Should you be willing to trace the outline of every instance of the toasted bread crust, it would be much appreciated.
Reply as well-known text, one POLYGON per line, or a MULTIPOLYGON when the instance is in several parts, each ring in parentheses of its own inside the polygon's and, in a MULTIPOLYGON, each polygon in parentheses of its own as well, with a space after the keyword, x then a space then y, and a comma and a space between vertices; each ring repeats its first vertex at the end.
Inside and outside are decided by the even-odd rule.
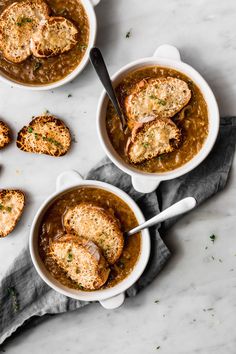
POLYGON ((98 289, 107 281, 110 270, 106 261, 102 254, 101 250, 90 240, 84 239, 84 238, 68 234, 51 243, 51 253, 52 257, 56 262, 66 273, 72 280, 78 284, 81 289, 94 290, 98 289))
POLYGON ((169 77, 161 77, 159 78, 148 78, 142 80, 135 85, 130 95, 126 97, 124 103, 129 125, 132 129, 134 123, 138 122, 142 122, 142 119, 151 116, 169 118, 173 116, 181 110, 189 101, 191 97, 191 92, 186 82, 177 78, 169 77))
POLYGON ((181 138, 181 132, 172 120, 167 118, 158 118, 146 123, 137 123, 132 132, 132 136, 127 143, 126 152, 130 161, 135 164, 140 163, 146 160, 149 160, 159 155, 173 151, 179 145, 181 138))
POLYGON ((14 63, 19 63, 25 60, 29 56, 31 55, 30 42, 33 33, 37 32, 40 22, 48 17, 50 10, 47 4, 42 0, 24 0, 22 1, 13 3, 4 10, 0 16, 0 49, 6 59, 14 63))
POLYGON ((0 121, 0 149, 4 148, 7 145, 11 142, 11 135, 10 128, 2 121, 0 121))
POLYGON ((0 190, 0 237, 4 237, 6 236, 13 231, 22 214, 25 203, 25 196, 23 192, 19 190, 7 190, 2 189, 4 190, 0 190))
POLYGON ((117 219, 106 210, 104 208, 100 207, 88 202, 83 202, 72 208, 69 208, 65 214, 63 220, 64 226, 66 231, 83 237, 92 240, 98 246, 102 249, 103 253, 109 264, 114 264, 118 260, 121 255, 123 248, 124 243, 124 239, 117 219))
POLYGON ((18 148, 24 151, 29 152, 41 154, 45 154, 57 157, 65 155, 68 151, 71 145, 71 137, 69 129, 66 126, 61 120, 51 115, 45 115, 43 116, 39 116, 33 119, 28 126, 23 127, 18 134, 16 143, 18 148))
POLYGON ((39 58, 44 57, 50 57, 55 56, 68 51, 74 47, 78 42, 78 31, 75 25, 70 21, 63 17, 52 17, 47 19, 40 27, 39 31, 32 37, 31 45, 31 49, 34 56, 39 58))

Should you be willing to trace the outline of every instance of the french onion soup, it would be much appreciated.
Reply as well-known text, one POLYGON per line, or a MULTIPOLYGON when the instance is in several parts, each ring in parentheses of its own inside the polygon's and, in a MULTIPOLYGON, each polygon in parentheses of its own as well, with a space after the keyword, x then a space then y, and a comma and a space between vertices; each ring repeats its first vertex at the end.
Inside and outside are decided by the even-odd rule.
POLYGON ((185 164, 193 158, 202 148, 208 134, 208 114, 207 105, 201 92, 195 83, 183 74, 175 70, 168 68, 156 66, 150 66, 133 71, 124 76, 116 88, 116 93, 122 109, 126 117, 129 129, 124 134, 118 117, 111 102, 108 102, 106 117, 106 127, 112 146, 124 161, 139 170, 150 173, 157 173, 171 171, 185 164))
POLYGON ((69 0, 65 1, 61 0, 0 0, 0 74, 22 84, 42 85, 49 84, 61 80, 73 71, 80 63, 86 51, 88 45, 90 32, 88 17, 84 8, 80 0, 69 0))
POLYGON ((39 254, 45 266, 52 276, 62 284, 70 288, 88 291, 112 287, 128 276, 134 267, 139 257, 141 244, 141 237, 139 233, 128 237, 124 237, 124 232, 129 230, 138 225, 135 215, 128 205, 122 200, 114 194, 103 189, 92 187, 79 187, 66 192, 57 198, 48 209, 43 217, 40 228, 38 241, 39 247, 39 254))

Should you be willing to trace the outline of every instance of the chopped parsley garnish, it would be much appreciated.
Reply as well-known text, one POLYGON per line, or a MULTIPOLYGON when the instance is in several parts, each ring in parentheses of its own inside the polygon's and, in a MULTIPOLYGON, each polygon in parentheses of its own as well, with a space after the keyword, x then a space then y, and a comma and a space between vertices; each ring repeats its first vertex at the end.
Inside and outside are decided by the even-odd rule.
POLYGON ((165 104, 166 106, 166 101, 161 99, 158 99, 158 102, 159 104, 164 106, 165 104))
POLYGON ((7 206, 5 207, 4 205, 0 203, 0 210, 6 210, 7 212, 11 212, 12 211, 12 207, 7 206))
POLYGON ((38 140, 38 133, 34 133, 35 139, 38 140))
POLYGON ((44 136, 42 136, 43 141, 47 141, 53 144, 58 147, 63 147, 61 143, 52 138, 44 136))
POLYGON ((213 233, 210 237, 210 238, 213 244, 215 242, 216 238, 216 237, 213 233))
POLYGON ((41 68, 42 64, 41 62, 37 61, 36 61, 34 65, 33 72, 35 72, 41 68))
POLYGON ((73 255, 70 251, 67 255, 67 261, 70 262, 71 262, 73 258, 73 255))
POLYGON ((30 23, 34 21, 30 18, 26 17, 22 17, 16 24, 18 25, 16 26, 21 26, 27 23, 30 23))
POLYGON ((12 299, 12 303, 14 311, 15 312, 17 312, 19 309, 19 302, 17 297, 18 295, 14 287, 10 287, 6 290, 8 290, 8 294, 10 295, 12 299))
POLYGON ((28 132, 31 133, 33 132, 33 128, 32 127, 28 127, 28 132))
POLYGON ((126 34, 126 38, 130 38, 131 37, 131 33, 132 29, 130 29, 126 34))
POLYGON ((81 51, 85 51, 87 49, 87 45, 85 44, 78 44, 78 46, 81 51))
POLYGON ((149 143, 145 142, 144 141, 143 145, 146 149, 149 145, 149 143))
POLYGON ((79 289, 83 290, 84 288, 80 282, 78 285, 79 289))
POLYGON ((166 101, 162 99, 157 98, 155 95, 150 95, 149 98, 157 101, 158 104, 165 106, 166 105, 166 101))

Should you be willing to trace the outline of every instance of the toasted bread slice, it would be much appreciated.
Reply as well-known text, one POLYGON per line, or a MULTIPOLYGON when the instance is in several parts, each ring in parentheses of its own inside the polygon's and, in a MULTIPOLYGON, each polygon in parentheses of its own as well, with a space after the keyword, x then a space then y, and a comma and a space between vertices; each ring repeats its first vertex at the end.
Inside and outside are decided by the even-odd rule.
POLYGON ((10 143, 11 139, 11 135, 9 127, 4 123, 5 122, 0 121, 0 149, 4 148, 4 147, 10 143))
POLYGON ((71 232, 82 237, 92 240, 98 246, 102 249, 103 253, 109 264, 114 264, 119 258, 121 254, 123 249, 124 241, 123 235, 120 229, 118 220, 111 214, 104 209, 88 202, 83 202, 72 208, 69 208, 65 214, 63 220, 64 226, 67 232, 71 232))
POLYGON ((33 119, 28 126, 23 127, 18 134, 16 143, 18 148, 24 151, 29 152, 49 155, 58 157, 66 154, 70 148, 71 142, 71 137, 69 129, 66 126, 61 120, 53 116, 49 115, 45 115, 43 116, 39 116, 33 119))
POLYGON ((39 30, 38 29, 40 22, 48 17, 50 10, 47 4, 42 0, 23 0, 25 1, 16 2, 7 7, 0 16, 0 49, 4 57, 8 60, 15 63, 19 63, 25 60, 29 56, 31 55, 30 42, 32 35, 39 30))
POLYGON ((35 57, 48 57, 55 56, 68 51, 76 45, 78 41, 78 31, 75 25, 70 21, 63 17, 49 17, 47 21, 43 23, 38 32, 34 34, 31 43, 31 48, 32 52, 35 57))
POLYGON ((4 237, 6 236, 13 231, 23 211, 23 210, 25 203, 25 198, 24 193, 18 190, 0 190, 0 237, 4 237))
POLYGON ((126 149, 128 157, 131 162, 136 164, 144 161, 149 160, 159 155, 173 151, 179 144, 181 136, 180 130, 178 128, 172 120, 167 118, 158 118, 147 123, 138 123, 132 132, 132 135, 127 144, 127 148, 126 149))
POLYGON ((52 257, 56 262, 66 273, 73 281, 77 283, 80 289, 94 290, 98 289, 107 281, 110 270, 106 261, 102 254, 101 250, 91 241, 83 238, 71 235, 67 235, 51 243, 51 253, 52 257))
POLYGON ((125 98, 125 109, 129 124, 132 129, 132 124, 136 122, 142 122, 142 119, 151 116, 169 118, 173 116, 183 108, 189 101, 191 97, 191 92, 186 82, 177 78, 169 77, 161 77, 159 78, 148 78, 142 80, 135 85, 130 95, 125 98))

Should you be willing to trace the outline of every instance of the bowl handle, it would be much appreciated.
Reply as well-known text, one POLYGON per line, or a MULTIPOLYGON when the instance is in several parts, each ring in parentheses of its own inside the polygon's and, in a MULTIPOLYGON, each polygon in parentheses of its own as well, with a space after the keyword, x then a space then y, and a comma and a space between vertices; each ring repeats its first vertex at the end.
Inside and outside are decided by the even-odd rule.
POLYGON ((90 1, 93 7, 94 5, 94 7, 97 6, 100 2, 102 0, 90 0, 90 1))
POLYGON ((161 181, 162 180, 156 179, 150 180, 144 177, 140 177, 132 176, 132 184, 135 190, 141 193, 150 193, 154 191, 159 185, 161 181))
POLYGON ((156 50, 153 55, 155 57, 170 59, 177 61, 181 61, 181 58, 179 50, 174 46, 168 44, 164 44, 164 45, 159 46, 156 50))
POLYGON ((77 171, 73 170, 69 170, 65 171, 58 176, 56 180, 56 191, 59 191, 65 188, 77 185, 83 181, 83 178, 77 171))
POLYGON ((106 309, 114 309, 120 307, 123 303, 125 299, 125 293, 123 292, 113 297, 103 300, 100 301, 100 304, 106 309))

